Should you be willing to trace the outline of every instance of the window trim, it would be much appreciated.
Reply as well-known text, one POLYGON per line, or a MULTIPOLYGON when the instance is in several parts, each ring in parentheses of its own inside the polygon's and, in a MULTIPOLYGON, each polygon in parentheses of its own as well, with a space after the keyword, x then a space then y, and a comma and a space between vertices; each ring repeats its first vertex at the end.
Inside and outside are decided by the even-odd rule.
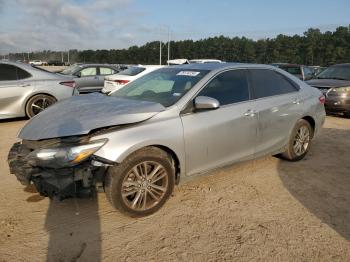
POLYGON ((249 81, 251 89, 252 95, 252 100, 255 101, 263 99, 267 99, 272 97, 276 97, 280 96, 293 94, 298 93, 301 89, 300 85, 299 85, 294 81, 283 74, 274 69, 266 68, 248 68, 249 81), (251 70, 267 70, 272 71, 277 74, 281 76, 295 88, 295 91, 282 94, 278 94, 274 95, 266 96, 258 98, 256 96, 254 92, 254 89, 252 81, 252 74, 251 70))

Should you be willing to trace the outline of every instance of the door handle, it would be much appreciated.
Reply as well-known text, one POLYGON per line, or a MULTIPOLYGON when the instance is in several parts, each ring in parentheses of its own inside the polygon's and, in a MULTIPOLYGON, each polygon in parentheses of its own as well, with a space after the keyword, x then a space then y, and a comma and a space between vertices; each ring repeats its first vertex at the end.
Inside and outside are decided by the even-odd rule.
POLYGON ((19 85, 21 87, 26 87, 31 85, 27 83, 24 83, 19 85))
POLYGON ((256 111, 254 110, 248 109, 250 110, 247 110, 244 114, 244 116, 254 117, 256 115, 256 111))
POLYGON ((293 102, 293 104, 295 104, 299 105, 300 104, 300 100, 299 99, 295 99, 293 102))

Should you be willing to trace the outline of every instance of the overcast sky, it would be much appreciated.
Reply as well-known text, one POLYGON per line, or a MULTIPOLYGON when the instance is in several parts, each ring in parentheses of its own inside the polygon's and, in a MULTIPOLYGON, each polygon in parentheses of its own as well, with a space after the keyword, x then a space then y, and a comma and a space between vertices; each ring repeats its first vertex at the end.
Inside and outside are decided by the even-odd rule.
POLYGON ((224 0, 60 0, 0 0, 0 54, 5 54, 9 52, 22 52, 44 50, 93 49, 117 49, 161 39, 166 41, 169 27, 172 40, 204 38, 222 34, 228 36, 245 36, 255 39, 273 37, 280 33, 291 35, 296 34, 302 34, 308 27, 317 27, 324 31, 335 29, 338 25, 350 25, 350 0, 296 0, 292 1, 274 0, 246 0, 242 1, 224 0))

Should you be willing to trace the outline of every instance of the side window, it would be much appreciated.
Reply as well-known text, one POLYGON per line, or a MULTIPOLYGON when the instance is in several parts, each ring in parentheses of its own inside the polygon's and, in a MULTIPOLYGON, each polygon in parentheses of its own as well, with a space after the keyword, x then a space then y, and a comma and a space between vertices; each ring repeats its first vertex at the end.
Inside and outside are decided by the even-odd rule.
POLYGON ((246 70, 232 70, 222 73, 217 76, 203 88, 197 96, 206 96, 211 97, 217 99, 220 103, 220 105, 225 105, 245 101, 249 100, 249 90, 247 78, 246 74, 246 70))
POLYGON ((304 69, 304 75, 307 76, 312 76, 313 75, 313 71, 309 68, 307 67, 302 68, 304 69))
POLYGON ((24 70, 20 68, 17 68, 17 75, 19 80, 25 79, 31 77, 31 74, 24 70))
POLYGON ((255 98, 261 98, 271 96, 284 94, 294 92, 295 92, 299 89, 294 85, 289 81, 282 75, 272 70, 264 69, 254 69, 250 70, 251 76, 251 81, 253 88, 255 98))
POLYGON ((110 75, 115 73, 116 72, 112 69, 107 67, 100 67, 100 75, 110 75))
POLYGON ((4 64, 0 64, 0 81, 4 81, 17 80, 17 74, 16 70, 18 68, 12 65, 4 64))
POLYGON ((80 75, 81 77, 88 76, 95 76, 97 73, 96 67, 88 67, 86 68, 85 68, 80 71, 80 75))

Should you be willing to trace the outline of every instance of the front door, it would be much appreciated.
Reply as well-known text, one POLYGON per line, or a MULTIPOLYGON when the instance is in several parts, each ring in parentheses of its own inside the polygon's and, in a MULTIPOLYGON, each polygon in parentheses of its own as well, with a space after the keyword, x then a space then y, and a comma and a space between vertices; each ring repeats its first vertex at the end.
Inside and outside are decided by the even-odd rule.
POLYGON ((254 103, 250 99, 250 93, 248 84, 246 71, 242 69, 226 71, 218 75, 213 79, 199 92, 197 96, 205 96, 217 99, 220 103, 220 107, 214 110, 200 111, 193 110, 193 112, 183 114, 181 118, 183 123, 186 153, 186 174, 192 175, 235 162, 252 158, 254 154, 256 138, 257 120, 254 103))

